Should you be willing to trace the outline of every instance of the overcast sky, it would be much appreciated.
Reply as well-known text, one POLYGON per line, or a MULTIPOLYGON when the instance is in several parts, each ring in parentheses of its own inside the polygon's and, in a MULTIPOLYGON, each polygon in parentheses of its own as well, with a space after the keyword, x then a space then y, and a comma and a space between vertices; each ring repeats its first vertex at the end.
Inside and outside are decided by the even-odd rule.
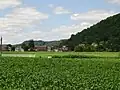
POLYGON ((22 41, 32 39, 39 40, 43 40, 47 41, 65 39, 70 38, 70 35, 79 32, 88 27, 98 22, 103 19, 116 14, 119 13, 120 4, 120 0, 0 0, 0 36, 3 36, 3 42, 5 43, 9 43, 14 44, 24 42, 22 41))

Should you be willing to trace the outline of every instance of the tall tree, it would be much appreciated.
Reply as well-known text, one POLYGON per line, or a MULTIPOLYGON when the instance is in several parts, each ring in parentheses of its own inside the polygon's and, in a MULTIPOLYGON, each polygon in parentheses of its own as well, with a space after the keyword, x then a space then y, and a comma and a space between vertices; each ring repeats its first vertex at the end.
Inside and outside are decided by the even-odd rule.
POLYGON ((10 52, 12 49, 12 45, 10 44, 9 45, 8 43, 7 48, 10 52))
POLYGON ((12 45, 11 51, 15 51, 15 47, 13 46, 12 45))
POLYGON ((35 45, 34 44, 34 40, 30 40, 28 45, 31 52, 32 50, 33 52, 35 45))
POLYGON ((29 47, 24 43, 22 43, 21 47, 25 50, 23 51, 28 51, 29 47))

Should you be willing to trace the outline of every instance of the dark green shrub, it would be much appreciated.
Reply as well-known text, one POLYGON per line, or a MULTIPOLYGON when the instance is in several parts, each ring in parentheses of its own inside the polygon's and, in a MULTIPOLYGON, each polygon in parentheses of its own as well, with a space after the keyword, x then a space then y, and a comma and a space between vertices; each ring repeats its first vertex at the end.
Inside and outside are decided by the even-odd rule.
POLYGON ((91 56, 79 55, 69 55, 59 56, 55 55, 51 57, 54 58, 97 58, 95 56, 91 56))

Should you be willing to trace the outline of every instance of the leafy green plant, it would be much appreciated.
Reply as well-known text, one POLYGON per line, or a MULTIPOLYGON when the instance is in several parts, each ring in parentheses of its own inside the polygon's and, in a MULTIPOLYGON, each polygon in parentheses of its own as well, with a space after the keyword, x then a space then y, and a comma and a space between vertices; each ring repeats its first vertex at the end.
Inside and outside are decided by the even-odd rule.
POLYGON ((54 58, 98 58, 100 57, 93 56, 81 55, 65 55, 61 56, 59 55, 55 55, 51 57, 54 58))
MULTIPOLYGON (((45 58, 27 58, 19 57, 15 58, 11 57, 0 57, 0 89, 3 90, 81 90, 109 90, 116 90, 120 89, 120 84, 119 86, 120 78, 120 63, 119 59, 115 58, 110 59, 106 58, 83 58, 79 59, 73 58, 72 59, 68 58, 53 58, 49 59, 45 58)), ((69 56, 72 57, 74 56, 69 56)))

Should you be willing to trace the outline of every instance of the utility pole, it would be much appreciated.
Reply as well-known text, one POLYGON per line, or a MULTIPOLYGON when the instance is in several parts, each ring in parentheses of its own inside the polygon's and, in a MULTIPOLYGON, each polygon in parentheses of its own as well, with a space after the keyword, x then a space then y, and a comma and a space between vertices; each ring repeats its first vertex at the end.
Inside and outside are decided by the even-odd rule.
POLYGON ((1 42, 0 48, 1 52, 0 56, 2 56, 2 36, 0 40, 1 42))

